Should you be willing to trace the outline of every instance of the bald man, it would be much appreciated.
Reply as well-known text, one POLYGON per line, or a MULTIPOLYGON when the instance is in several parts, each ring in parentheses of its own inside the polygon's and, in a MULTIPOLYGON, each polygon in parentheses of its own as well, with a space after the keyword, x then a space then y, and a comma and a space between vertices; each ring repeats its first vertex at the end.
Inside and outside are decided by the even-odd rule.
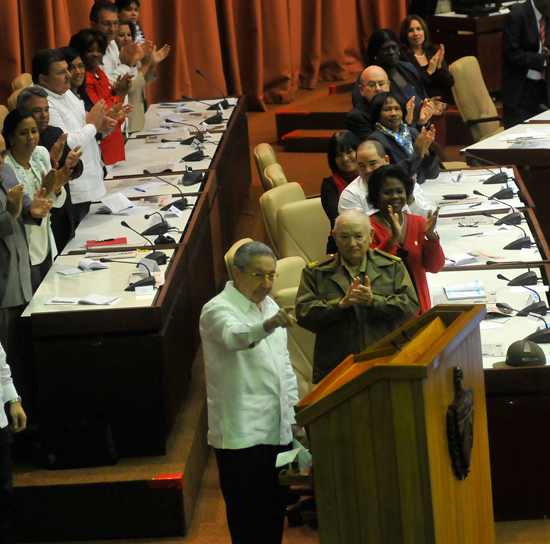
POLYGON ((372 65, 366 68, 362 73, 360 77, 360 81, 359 90, 362 96, 362 100, 347 113, 345 124, 346 128, 355 134, 361 141, 366 139, 375 130, 371 123, 371 116, 372 100, 377 93, 381 92, 390 91, 390 82, 387 73, 379 66, 372 65))
POLYGON ((319 382, 351 354, 358 354, 415 316, 419 308, 418 298, 408 273, 401 259, 376 249, 368 249, 374 232, 368 216, 357 210, 343 212, 336 220, 332 233, 339 251, 323 259, 309 264, 303 271, 296 299, 296 315, 299 325, 316 334, 313 371, 313 383, 319 382))
MULTIPOLYGON (((358 165, 359 176, 348 185, 341 194, 339 199, 338 210, 340 214, 347 210, 358 210, 370 215, 378 211, 370 206, 367 201, 368 187, 368 182, 372 172, 384 165, 389 164, 390 160, 384 149, 384 146, 378 140, 366 140, 360 144, 356 152, 356 156, 358 165)), ((429 211, 434 212, 437 206, 426 197, 419 184, 415 182, 413 193, 409 199, 408 204, 405 210, 415 215, 421 215, 426 218, 429 211)))

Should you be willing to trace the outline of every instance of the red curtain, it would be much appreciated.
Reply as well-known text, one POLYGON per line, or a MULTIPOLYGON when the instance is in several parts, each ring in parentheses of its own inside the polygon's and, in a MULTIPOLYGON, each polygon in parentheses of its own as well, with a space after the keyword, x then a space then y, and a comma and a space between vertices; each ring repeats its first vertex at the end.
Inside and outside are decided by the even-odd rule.
MULTIPOLYGON (((362 69, 368 36, 377 28, 392 28, 397 31, 401 20, 405 17, 408 0, 224 0, 141 0, 140 22, 147 37, 160 47, 165 43, 171 44, 171 55, 159 66, 160 78, 147 89, 150 102, 179 98, 183 94, 195 97, 217 96, 217 91, 195 72, 199 69, 227 94, 247 94, 250 109, 264 109, 266 103, 291 103, 297 87, 314 88, 318 81, 341 80, 362 69)), ((11 92, 11 81, 22 72, 31 72, 32 58, 37 50, 48 47, 57 48, 68 44, 71 35, 88 26, 92 0, 11 0, 3 2, 0 22, 0 48, 6 55, 4 67, 0 74, 0 103, 5 103, 11 92)))

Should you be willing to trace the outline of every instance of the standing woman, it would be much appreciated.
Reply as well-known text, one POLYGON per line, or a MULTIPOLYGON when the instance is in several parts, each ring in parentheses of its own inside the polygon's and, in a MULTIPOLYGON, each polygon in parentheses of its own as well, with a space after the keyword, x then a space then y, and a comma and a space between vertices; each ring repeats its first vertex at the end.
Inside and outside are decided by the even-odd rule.
MULTIPOLYGON (((71 77, 70 84, 70 89, 73 94, 83 102, 85 110, 88 112, 93 108, 94 104, 86 92, 86 69, 82 60, 79 52, 73 47, 66 46, 59 49, 59 50, 65 57, 71 77)), ((101 140, 101 134, 99 133, 99 140, 101 140)))
MULTIPOLYGON (((324 210, 331 223, 331 232, 334 228, 334 223, 338 215, 338 204, 340 196, 344 189, 354 180, 359 176, 356 156, 356 152, 359 142, 354 134, 347 130, 341 130, 334 133, 329 142, 327 155, 329 167, 332 172, 331 176, 323 179, 321 187, 321 202, 324 210)), ((335 253, 337 249, 335 242, 331 234, 329 234, 327 246, 327 254, 335 253)))
POLYGON ((115 4, 119 11, 119 19, 131 21, 135 26, 135 35, 134 39, 138 44, 142 44, 146 40, 138 20, 139 16, 140 4, 139 0, 115 0, 115 4))
MULTIPOLYGON (((444 45, 431 44, 429 31, 425 22, 422 18, 416 15, 410 15, 402 22, 400 31, 401 49, 401 59, 410 63, 416 68, 430 97, 438 96, 443 98, 454 85, 454 78, 450 72, 444 59, 445 51, 444 45)), ((445 115, 434 117, 432 121, 437 130, 438 136, 437 140, 444 148, 446 137, 446 122, 445 115)))
MULTIPOLYGON (((100 67, 102 60, 107 48, 107 38, 103 32, 93 29, 83 29, 71 38, 69 47, 74 47, 79 53, 86 70, 86 92, 94 104, 104 99, 108 109, 115 104, 123 104, 130 87, 131 76, 126 75, 118 78, 114 84, 110 83, 106 75, 100 67)), ((117 162, 125 160, 124 141, 121 128, 124 119, 120 119, 115 129, 101 140, 100 146, 105 164, 108 168, 117 162)))
MULTIPOLYGON (((6 143, 7 153, 4 161, 11 166, 16 175, 18 182, 24 186, 24 193, 32 199, 46 186, 46 192, 43 198, 51 198, 53 202, 53 207, 62 207, 65 201, 66 195, 63 185, 69 180, 68 167, 58 171, 52 170, 49 150, 44 147, 38 146, 39 132, 34 116, 26 110, 16 109, 9 113, 4 121, 3 134, 6 143)), ((31 281, 33 292, 37 289, 51 267, 54 259, 57 255, 57 250, 50 223, 50 213, 42 219, 40 225, 26 225, 27 236, 31 263, 31 281)))
POLYGON ((377 248, 402 258, 414 283, 420 304, 420 314, 431 308, 431 301, 425 272, 437 273, 444 267, 445 257, 435 230, 438 210, 433 213, 429 212, 427 219, 421 216, 406 213, 402 210, 413 190, 414 182, 400 166, 388 165, 379 168, 372 173, 369 180, 369 192, 367 198, 368 203, 379 211, 370 216, 371 225, 375 232, 371 244, 371 248, 377 248))

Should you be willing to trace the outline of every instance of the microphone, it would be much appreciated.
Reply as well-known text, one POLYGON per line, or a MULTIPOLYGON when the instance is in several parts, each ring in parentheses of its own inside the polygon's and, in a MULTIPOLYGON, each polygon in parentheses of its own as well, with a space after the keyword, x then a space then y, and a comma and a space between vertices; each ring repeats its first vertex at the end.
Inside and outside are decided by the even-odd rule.
POLYGON ((105 258, 101 258, 99 262, 116 262, 126 264, 136 264, 138 269, 142 265, 147 271, 148 277, 139 280, 131 284, 123 290, 128 291, 135 291, 135 287, 150 286, 155 286, 156 282, 155 278, 152 275, 149 268, 142 262, 137 263, 120 260, 105 258))
POLYGON ((192 167, 187 167, 186 165, 186 170, 184 174, 181 179, 182 186, 190 186, 203 181, 205 175, 201 172, 193 172, 192 167))
POLYGON ((144 238, 147 242, 149 244, 153 245, 151 241, 150 241, 142 234, 133 228, 125 221, 121 221, 121 226, 125 227, 131 230, 140 236, 144 238))
POLYGON ((181 199, 174 202, 170 203, 165 206, 161 208, 161 211, 167 211, 173 206, 180 210, 184 210, 188 207, 188 203, 187 199, 183 195, 183 193, 180 188, 176 185, 152 173, 148 170, 144 168, 143 173, 148 176, 154 177, 167 184, 171 186, 176 188, 179 192, 181 196, 181 199))
POLYGON ((162 215, 158 212, 152 212, 154 213, 144 215, 144 219, 149 219, 153 215, 160 215, 161 221, 151 226, 144 230, 142 234, 143 236, 154 235, 159 235, 164 234, 171 228, 172 228, 162 215))
MULTIPOLYGON (((550 343, 550 331, 547 322, 541 317, 535 314, 529 314, 532 316, 543 321, 545 325, 545 329, 538 330, 524 338, 524 340, 531 340, 537 343, 550 343)), ((507 310, 517 311, 505 303, 496 303, 497 308, 507 310)), ((516 315, 519 316, 519 313, 516 315)))
MULTIPOLYGON (((495 226, 498 226, 503 224, 510 225, 519 225, 522 221, 523 217, 520 212, 516 211, 509 213, 500 219, 486 211, 481 211, 482 215, 486 217, 490 217, 491 218, 496 219, 495 226)), ((503 204, 507 204, 504 201, 503 204)))
POLYGON ((531 274, 536 274, 533 272, 528 272, 517 276, 513 281, 501 274, 497 274, 497 278, 501 280, 508 281, 507 285, 512 286, 521 286, 535 294, 538 302, 530 305, 524 308, 521 312, 527 312, 525 313, 533 312, 538 313, 542 315, 546 315, 547 307, 545 303, 541 301, 540 295, 534 290, 526 286, 529 285, 533 285, 537 283, 531 283, 532 278, 531 274), (529 283, 521 283, 525 281, 529 281, 529 283))
POLYGON ((215 88, 219 91, 223 98, 223 100, 216 105, 211 106, 209 109, 215 109, 219 104, 224 109, 229 109, 227 108, 231 107, 226 98, 222 90, 218 87, 198 69, 196 69, 196 73, 202 77, 208 82, 215 88))
POLYGON ((192 127, 197 131, 197 134, 186 139, 180 140, 161 139, 161 142, 165 143, 166 142, 180 142, 181 145, 190 145, 195 139, 201 143, 203 142, 205 138, 203 133, 201 132, 199 127, 190 123, 181 122, 170 119, 166 119, 166 121, 176 124, 179 124, 192 127))
MULTIPOLYGON (((219 109, 215 107, 210 107, 206 109, 215 109, 219 112, 217 114, 211 117, 207 118, 201 122, 208 124, 219 124, 225 121, 219 109)), ((210 106, 208 103, 200 100, 194 99, 186 95, 182 95, 182 99, 198 102, 210 106)))
POLYGON ((500 172, 496 174, 494 174, 483 182, 483 184, 502 184, 507 183, 508 177, 506 173, 502 171, 502 168, 496 163, 487 160, 473 154, 466 150, 463 150, 462 154, 482 162, 495 166, 499 168, 500 172))
POLYGON ((513 190, 509 187, 498 191, 491 196, 490 197, 476 190, 473 191, 473 193, 479 196, 483 196, 490 200, 500 201, 506 199, 513 199, 514 195, 513 190))

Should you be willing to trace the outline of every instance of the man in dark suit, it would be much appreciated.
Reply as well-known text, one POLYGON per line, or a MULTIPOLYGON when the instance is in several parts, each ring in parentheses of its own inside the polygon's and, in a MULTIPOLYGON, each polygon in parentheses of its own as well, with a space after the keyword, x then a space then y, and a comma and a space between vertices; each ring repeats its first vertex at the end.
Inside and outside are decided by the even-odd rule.
MULTIPOLYGON (((30 112, 35 118, 40 135, 39 144, 49 150, 53 167, 57 163, 57 168, 62 168, 68 160, 72 167, 71 180, 79 179, 83 171, 83 165, 80 159, 81 154, 79 145, 74 151, 66 144, 67 136, 60 128, 49 125, 49 106, 47 93, 41 87, 30 87, 25 89, 18 95, 17 106, 30 112)), ((65 184, 65 190, 67 194, 64 205, 60 208, 53 208, 51 212, 51 225, 57 248, 60 252, 74 236, 76 228, 69 184, 65 184)))
POLYGON ((550 40, 549 32, 550 28, 546 26, 548 17, 550 17, 550 0, 528 0, 513 7, 506 18, 503 33, 503 54, 502 87, 504 120, 505 128, 510 128, 541 112, 545 107, 549 107, 549 93, 546 75, 546 70, 550 60, 550 51, 548 47, 550 40), (545 35, 544 44, 541 35, 541 24, 544 29, 545 35))
POLYGON ((352 132, 362 141, 366 139, 373 132, 375 127, 371 124, 371 103, 375 95, 381 92, 390 90, 390 82, 387 74, 384 69, 375 65, 365 68, 360 77, 360 83, 358 87, 363 98, 347 114, 345 124, 346 128, 352 132))

